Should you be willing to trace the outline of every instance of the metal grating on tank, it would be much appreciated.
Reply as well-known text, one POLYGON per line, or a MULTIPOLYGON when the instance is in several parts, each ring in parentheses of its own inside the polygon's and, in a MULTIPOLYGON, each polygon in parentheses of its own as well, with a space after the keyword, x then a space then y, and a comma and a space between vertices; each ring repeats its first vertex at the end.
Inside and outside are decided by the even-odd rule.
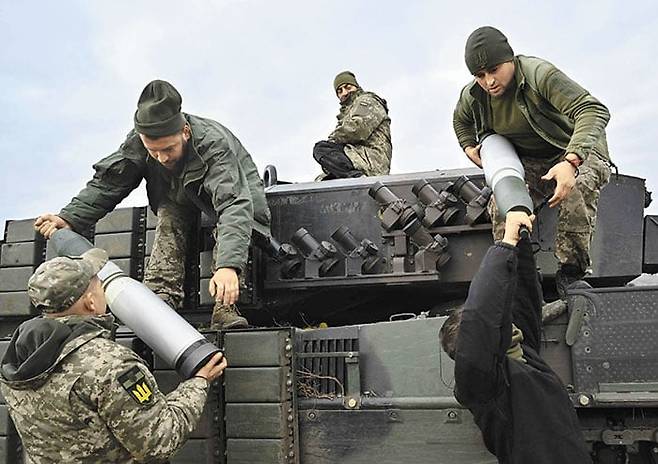
POLYGON ((658 331, 658 287, 620 287, 614 288, 569 291, 570 320, 566 335, 567 343, 573 343, 571 351, 573 361, 574 383, 575 391, 580 394, 579 401, 581 406, 596 404, 658 404, 658 339, 655 335, 658 331))
POLYGON ((348 360, 358 355, 358 338, 346 338, 342 339, 302 339, 298 357, 298 393, 301 398, 320 398, 331 399, 345 397, 349 366, 348 360))

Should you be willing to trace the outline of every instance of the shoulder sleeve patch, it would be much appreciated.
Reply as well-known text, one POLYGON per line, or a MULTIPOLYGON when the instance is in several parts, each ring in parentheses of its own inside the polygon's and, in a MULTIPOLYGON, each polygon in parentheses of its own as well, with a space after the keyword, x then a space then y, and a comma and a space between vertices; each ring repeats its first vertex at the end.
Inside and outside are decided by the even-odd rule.
POLYGON ((139 367, 135 366, 126 372, 120 375, 118 379, 121 385, 131 398, 140 405, 150 404, 153 393, 153 387, 149 383, 145 375, 139 367))

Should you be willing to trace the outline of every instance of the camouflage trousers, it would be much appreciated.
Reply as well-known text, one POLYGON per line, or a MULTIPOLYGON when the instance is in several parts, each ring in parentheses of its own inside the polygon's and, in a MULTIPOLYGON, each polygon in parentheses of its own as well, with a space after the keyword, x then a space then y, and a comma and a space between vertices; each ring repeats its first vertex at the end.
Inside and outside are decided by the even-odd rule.
MULTIPOLYGON (((592 153, 580 167, 575 186, 565 200, 560 204, 555 242, 555 252, 560 268, 566 264, 577 266, 583 273, 588 270, 591 264, 590 253, 590 245, 596 222, 597 209, 601 188, 608 182, 611 172, 608 163, 592 153)), ((521 160, 525 170, 525 178, 535 207, 553 194, 554 183, 544 181, 540 179, 556 162, 537 159, 527 158, 521 160)), ((497 208, 492 195, 488 208, 492 221, 494 240, 501 240, 504 235, 505 218, 499 217, 497 208)))
MULTIPOLYGON (((184 296, 185 268, 187 253, 192 236, 195 212, 189 207, 168 201, 160 205, 157 212, 157 222, 152 252, 145 270, 143 283, 175 310, 181 310, 184 296)), ((214 305, 211 323, 215 320, 218 313, 228 309, 236 310, 236 305, 224 305, 218 302, 214 305)), ((244 272, 239 272, 240 288, 244 287, 244 272)), ((216 241, 213 256, 217 255, 218 242, 216 241)), ((213 263, 213 273, 217 268, 216 263, 213 263)), ((217 238, 217 229, 213 233, 217 238)))

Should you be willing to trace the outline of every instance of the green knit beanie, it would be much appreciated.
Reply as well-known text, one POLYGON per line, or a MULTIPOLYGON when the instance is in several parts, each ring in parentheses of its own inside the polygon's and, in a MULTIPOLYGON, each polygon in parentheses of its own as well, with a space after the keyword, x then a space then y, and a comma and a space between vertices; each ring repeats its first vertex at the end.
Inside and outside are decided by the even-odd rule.
POLYGON ((335 93, 341 85, 346 84, 351 84, 356 87, 360 87, 356 80, 354 73, 350 71, 343 71, 336 76, 334 80, 334 87, 335 93))
POLYGON ((145 87, 140 96, 134 118, 134 127, 137 132, 151 138, 158 138, 174 134, 182 130, 186 122, 184 117, 181 112, 182 97, 179 93, 170 83, 160 80, 154 80, 145 87))
POLYGON ((465 58, 466 64, 470 72, 474 75, 482 70, 489 69, 499 64, 513 60, 514 53, 508 42, 507 38, 498 29, 488 26, 478 28, 472 33, 467 40, 465 50, 465 58))

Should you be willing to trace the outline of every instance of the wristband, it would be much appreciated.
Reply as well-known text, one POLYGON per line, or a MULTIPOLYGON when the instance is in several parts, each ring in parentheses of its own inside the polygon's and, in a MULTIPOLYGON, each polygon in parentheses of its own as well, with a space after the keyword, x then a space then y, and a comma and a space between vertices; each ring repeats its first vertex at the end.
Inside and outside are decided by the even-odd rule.
POLYGON ((574 178, 578 177, 579 175, 579 168, 580 162, 575 160, 571 160, 565 157, 562 161, 565 162, 569 163, 575 170, 574 174, 574 178))

